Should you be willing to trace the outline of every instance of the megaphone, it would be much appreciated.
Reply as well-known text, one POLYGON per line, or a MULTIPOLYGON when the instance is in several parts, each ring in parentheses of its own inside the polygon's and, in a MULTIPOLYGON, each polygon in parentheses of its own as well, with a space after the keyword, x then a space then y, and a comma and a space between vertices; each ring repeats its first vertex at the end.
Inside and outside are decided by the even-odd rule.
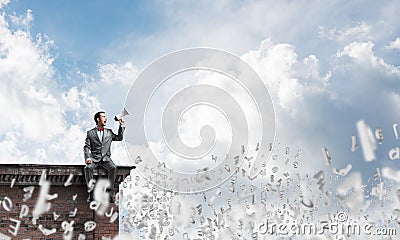
POLYGON ((117 121, 118 121, 124 117, 124 116, 129 115, 129 114, 125 108, 124 108, 121 113, 115 116, 114 115, 114 120, 117 121))

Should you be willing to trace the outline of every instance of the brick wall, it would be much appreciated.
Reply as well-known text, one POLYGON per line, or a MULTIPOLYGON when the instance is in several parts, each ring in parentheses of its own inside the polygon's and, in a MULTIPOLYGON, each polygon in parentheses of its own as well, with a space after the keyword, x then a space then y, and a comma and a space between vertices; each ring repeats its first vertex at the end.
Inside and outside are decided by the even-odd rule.
MULTIPOLYGON (((72 231, 71 239, 111 239, 118 234, 118 202, 109 205, 103 215, 98 215, 95 209, 92 210, 86 200, 88 195, 84 181, 83 166, 65 166, 21 165, 0 165, 0 240, 5 239, 65 239, 72 231), (43 187, 39 185, 40 179, 44 169, 46 172, 46 181, 50 183, 50 187, 47 196, 47 202, 51 204, 49 210, 39 216, 35 225, 33 222, 33 213, 35 206, 37 206, 40 193, 43 187), (63 185, 69 178, 71 185, 65 186, 63 185)), ((125 167, 119 167, 117 174, 117 181, 116 187, 129 173, 131 168, 125 167)), ((107 176, 105 171, 99 170, 95 175, 107 176)), ((92 208, 97 205, 92 203, 92 208)), ((118 192, 117 188, 114 192, 118 192)))

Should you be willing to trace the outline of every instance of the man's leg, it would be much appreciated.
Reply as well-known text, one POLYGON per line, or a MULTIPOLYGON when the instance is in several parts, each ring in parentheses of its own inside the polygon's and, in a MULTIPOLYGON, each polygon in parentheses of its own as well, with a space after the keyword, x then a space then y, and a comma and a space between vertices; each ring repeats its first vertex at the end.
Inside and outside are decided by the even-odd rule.
MULTIPOLYGON (((93 162, 94 163, 88 164, 84 167, 84 172, 87 185, 88 191, 89 189, 89 184, 90 182, 93 178, 93 171, 97 166, 97 164, 93 162)), ((93 200, 93 192, 91 192, 90 191, 89 196, 87 201, 90 202, 93 200)))
POLYGON ((116 174, 117 170, 117 166, 114 164, 112 160, 108 160, 110 161, 101 161, 101 165, 108 173, 108 179, 110 183, 111 192, 112 191, 113 191, 115 183, 116 174))

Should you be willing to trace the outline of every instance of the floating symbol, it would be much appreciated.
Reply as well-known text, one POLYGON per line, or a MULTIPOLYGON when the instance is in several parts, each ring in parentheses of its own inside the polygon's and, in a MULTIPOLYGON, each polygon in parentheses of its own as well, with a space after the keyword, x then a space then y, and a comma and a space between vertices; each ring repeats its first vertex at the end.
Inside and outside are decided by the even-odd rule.
POLYGON ((399 139, 398 134, 397 128, 398 124, 396 123, 394 124, 393 125, 393 129, 395 136, 396 140, 398 140, 399 139))
POLYGON ((38 227, 39 230, 46 236, 56 233, 57 230, 55 228, 51 229, 47 229, 42 225, 40 224, 38 227))
POLYGON ((67 187, 73 184, 71 182, 72 180, 74 175, 72 174, 70 174, 67 180, 64 184, 65 187, 67 187))
POLYGON ((349 163, 346 167, 346 168, 340 170, 336 168, 333 169, 333 173, 343 176, 346 176, 351 169, 352 169, 352 165, 350 164, 349 163))
POLYGON ((10 188, 14 188, 13 187, 16 181, 16 178, 13 178, 11 182, 10 188))
POLYGON ((375 152, 376 148, 377 148, 375 139, 371 129, 369 127, 363 120, 359 120, 356 124, 361 144, 365 161, 369 162, 375 160, 375 152))
POLYGON ((355 150, 359 147, 358 146, 356 142, 356 136, 354 135, 352 135, 351 140, 352 140, 351 149, 352 152, 357 151, 355 150))
POLYGON ((329 153, 327 148, 325 147, 323 147, 323 150, 322 148, 324 156, 327 163, 329 166, 331 163, 331 157, 329 153))
POLYGON ((324 176, 324 172, 321 170, 313 176, 314 178, 318 180, 317 184, 319 185, 319 190, 321 190, 322 191, 324 187, 325 183, 324 176))
POLYGON ((84 228, 86 232, 90 232, 94 230, 95 229, 97 224, 95 223, 97 222, 91 221, 87 221, 86 223, 85 221, 84 228))

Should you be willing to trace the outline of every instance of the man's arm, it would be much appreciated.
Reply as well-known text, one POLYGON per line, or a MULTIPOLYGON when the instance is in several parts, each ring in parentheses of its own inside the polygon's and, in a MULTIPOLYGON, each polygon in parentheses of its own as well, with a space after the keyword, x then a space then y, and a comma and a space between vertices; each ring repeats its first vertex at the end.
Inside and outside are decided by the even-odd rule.
POLYGON ((88 130, 87 135, 85 140, 84 151, 84 155, 85 163, 88 164, 92 163, 91 145, 91 142, 89 136, 89 132, 88 130))
POLYGON ((118 134, 114 134, 112 131, 112 140, 115 141, 122 141, 123 139, 123 135, 125 128, 122 124, 119 125, 118 134))

